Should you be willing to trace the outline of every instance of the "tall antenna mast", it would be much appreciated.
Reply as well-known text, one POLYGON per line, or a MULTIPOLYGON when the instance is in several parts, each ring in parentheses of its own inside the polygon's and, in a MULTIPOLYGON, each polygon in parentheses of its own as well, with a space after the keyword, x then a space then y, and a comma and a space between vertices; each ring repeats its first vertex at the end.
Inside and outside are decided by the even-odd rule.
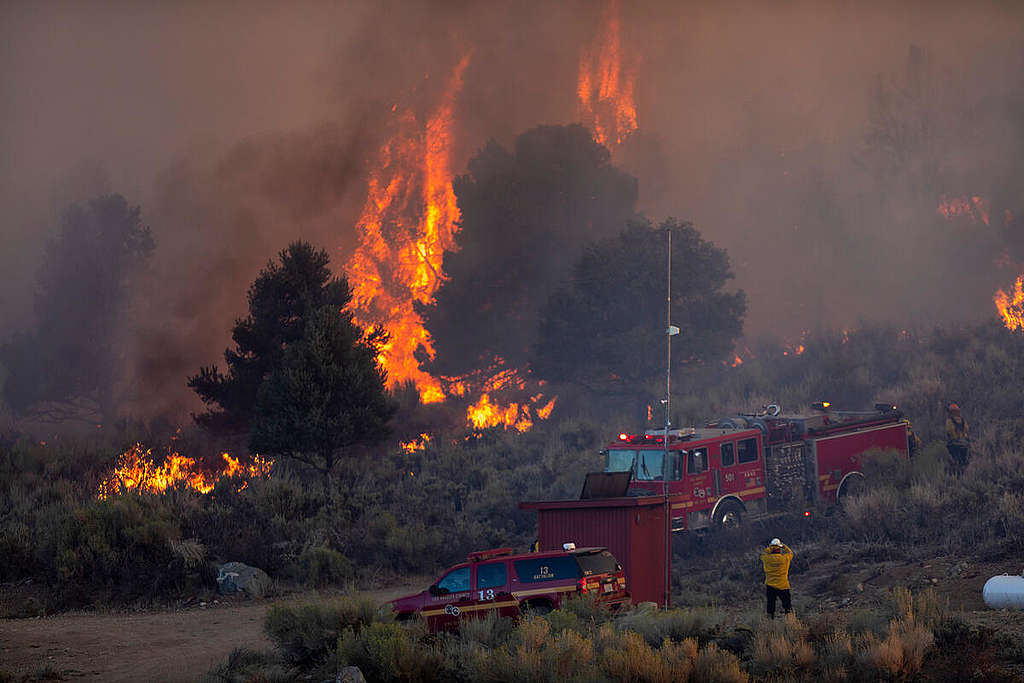
POLYGON ((665 538, 665 585, 664 604, 667 609, 670 603, 671 532, 672 526, 671 511, 669 501, 668 484, 670 474, 669 455, 670 407, 671 367, 671 337, 679 333, 679 329, 671 324, 671 265, 672 261, 671 242, 671 223, 666 227, 667 239, 667 267, 666 290, 667 295, 666 332, 666 393, 664 401, 665 407, 665 428, 663 438, 664 451, 663 460, 663 479, 665 538))
MULTIPOLYGON (((665 408, 665 431, 664 438, 666 467, 667 469, 668 440, 671 422, 670 417, 671 383, 671 337, 680 333, 679 328, 671 324, 671 304, 672 300, 671 287, 672 254, 671 249, 671 227, 667 227, 667 257, 666 300, 667 304, 666 315, 666 393, 663 401, 665 408)), ((667 470, 665 479, 667 483, 667 470)))
POLYGON ((671 375, 671 337, 679 332, 678 328, 671 326, 671 264, 672 260, 671 247, 671 229, 667 227, 667 267, 666 290, 667 294, 666 325, 667 354, 666 359, 666 370, 665 423, 665 450, 667 458, 668 442, 668 435, 670 427, 670 397, 671 375))

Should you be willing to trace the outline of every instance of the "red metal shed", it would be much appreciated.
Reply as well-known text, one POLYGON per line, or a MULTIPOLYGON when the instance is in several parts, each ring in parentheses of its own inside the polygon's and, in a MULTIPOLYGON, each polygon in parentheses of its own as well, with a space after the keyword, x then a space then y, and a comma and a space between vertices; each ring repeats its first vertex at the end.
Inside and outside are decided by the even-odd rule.
POLYGON ((560 550, 564 542, 573 542, 579 547, 600 546, 607 547, 622 564, 627 577, 627 586, 635 603, 649 601, 667 607, 666 570, 670 571, 671 554, 667 547, 665 499, 659 496, 577 500, 520 502, 520 509, 536 509, 538 513, 538 538, 541 550, 560 550))

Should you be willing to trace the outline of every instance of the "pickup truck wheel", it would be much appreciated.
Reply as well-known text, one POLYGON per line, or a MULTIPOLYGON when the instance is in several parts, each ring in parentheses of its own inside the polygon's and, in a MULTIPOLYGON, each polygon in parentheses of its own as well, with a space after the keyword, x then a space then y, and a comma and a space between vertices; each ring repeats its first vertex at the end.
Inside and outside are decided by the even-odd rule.
POLYGON ((714 516, 713 521, 715 528, 734 529, 740 527, 742 523, 743 510, 740 504, 734 501, 730 500, 722 503, 714 516))

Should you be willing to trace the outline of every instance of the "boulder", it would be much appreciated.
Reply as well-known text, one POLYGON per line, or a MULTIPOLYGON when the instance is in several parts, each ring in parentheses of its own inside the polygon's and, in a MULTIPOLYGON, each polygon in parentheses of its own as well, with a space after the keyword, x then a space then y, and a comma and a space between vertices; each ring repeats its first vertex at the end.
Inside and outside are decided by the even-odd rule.
POLYGON ((252 597, 261 597, 269 593, 272 586, 272 582, 268 574, 261 569, 238 562, 228 562, 219 566, 217 578, 218 590, 221 594, 227 594, 243 592, 252 597))
POLYGON ((366 679, 359 668, 355 666, 348 666, 341 669, 338 674, 336 679, 336 683, 366 683, 366 679))

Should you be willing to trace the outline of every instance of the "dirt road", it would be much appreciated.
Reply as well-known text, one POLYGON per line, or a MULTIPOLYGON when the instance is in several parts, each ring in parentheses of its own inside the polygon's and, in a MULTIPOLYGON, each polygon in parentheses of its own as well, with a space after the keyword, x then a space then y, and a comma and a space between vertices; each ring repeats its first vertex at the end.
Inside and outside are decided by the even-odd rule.
POLYGON ((265 649, 272 645, 263 633, 263 620, 271 601, 256 603, 215 605, 170 611, 160 611, 119 614, 68 614, 36 619, 0 620, 0 669, 17 675, 37 673, 46 667, 66 679, 106 681, 195 681, 225 659, 234 648, 265 649))

